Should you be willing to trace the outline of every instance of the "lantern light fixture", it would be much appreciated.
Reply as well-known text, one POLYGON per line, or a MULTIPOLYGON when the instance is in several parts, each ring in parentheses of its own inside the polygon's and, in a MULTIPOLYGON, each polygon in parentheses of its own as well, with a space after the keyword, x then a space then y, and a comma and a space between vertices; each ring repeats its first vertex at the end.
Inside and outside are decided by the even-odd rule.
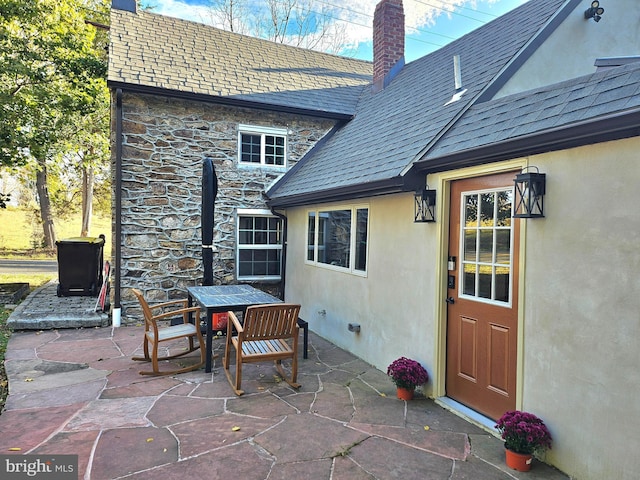
POLYGON ((604 12, 604 8, 600 7, 600 4, 598 0, 593 0, 590 7, 584 12, 584 16, 586 20, 593 18, 595 22, 600 22, 601 16, 604 12))
POLYGON ((540 218, 544 217, 544 201, 546 178, 546 174, 540 173, 537 167, 532 166, 530 167, 525 167, 520 174, 517 174, 514 180, 515 186, 515 199, 514 197, 515 206, 513 218, 540 218), (536 168, 536 173, 526 171, 531 168, 536 168))
POLYGON ((415 199, 414 206, 414 223, 422 223, 435 222, 436 190, 430 190, 427 184, 426 187, 415 192, 414 199, 415 199))

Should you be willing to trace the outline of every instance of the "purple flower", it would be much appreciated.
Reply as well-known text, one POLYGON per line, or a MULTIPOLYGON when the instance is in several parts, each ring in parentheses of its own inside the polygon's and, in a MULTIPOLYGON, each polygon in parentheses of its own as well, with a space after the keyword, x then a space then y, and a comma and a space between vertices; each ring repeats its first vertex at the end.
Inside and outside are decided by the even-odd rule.
POLYGON ((397 387, 413 390, 417 386, 427 383, 429 379, 428 373, 421 364, 414 360, 409 359, 405 357, 400 357, 389 365, 387 371, 387 375, 391 376, 397 387))
POLYGON ((552 438, 548 430, 543 421, 531 413, 518 411, 508 411, 503 414, 495 427, 500 431, 502 437, 505 441, 505 448, 518 453, 532 454, 536 452, 540 452, 551 448, 552 438))

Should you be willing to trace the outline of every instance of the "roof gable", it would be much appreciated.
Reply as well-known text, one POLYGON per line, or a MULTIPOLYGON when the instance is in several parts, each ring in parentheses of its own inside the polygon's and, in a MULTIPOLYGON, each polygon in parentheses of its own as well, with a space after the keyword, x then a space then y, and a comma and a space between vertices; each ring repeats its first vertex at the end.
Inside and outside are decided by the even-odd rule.
POLYGON ((218 99, 228 99, 260 105, 290 108, 351 116, 361 90, 371 82, 372 63, 289 46, 225 31, 198 23, 140 11, 136 13, 111 9, 110 47, 108 81, 112 87, 141 88, 156 89, 218 99))
POLYGON ((640 116, 640 62, 596 72, 585 76, 472 106, 464 115, 421 160, 415 163, 415 168, 427 172, 454 167, 462 162, 468 166, 472 161, 477 164, 508 159, 525 154, 529 155, 557 149, 637 135, 640 116))
POLYGON ((275 185, 268 193, 273 205, 294 205, 312 201, 329 201, 338 199, 346 192, 363 196, 405 190, 413 187, 414 179, 402 179, 402 173, 417 157, 424 148, 439 137, 457 118, 500 74, 518 54, 543 28, 566 0, 539 0, 529 2, 438 50, 407 65, 383 91, 374 94, 369 90, 363 91, 353 119, 326 141, 323 146, 309 153, 298 165, 295 172, 275 185), (455 92, 453 62, 454 55, 460 55, 463 88, 467 90, 458 101, 450 102, 455 92))

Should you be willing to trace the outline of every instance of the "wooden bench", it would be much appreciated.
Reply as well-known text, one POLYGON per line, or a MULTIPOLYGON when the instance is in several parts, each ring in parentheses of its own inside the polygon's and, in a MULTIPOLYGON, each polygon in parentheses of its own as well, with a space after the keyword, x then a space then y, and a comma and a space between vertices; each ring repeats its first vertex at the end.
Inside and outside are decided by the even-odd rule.
POLYGON ((226 346, 223 364, 227 378, 236 395, 241 396, 244 392, 241 388, 243 363, 261 362, 273 360, 278 371, 284 380, 295 389, 301 387, 297 382, 298 342, 299 331, 298 320, 300 305, 283 303, 278 304, 256 305, 247 308, 243 318, 243 324, 239 321, 233 312, 229 312, 229 320, 227 326, 226 346), (292 363, 290 378, 285 374, 281 363, 282 359, 291 359, 292 363), (231 349, 235 349, 235 378, 232 378, 230 370, 231 349), (234 329, 237 335, 233 335, 234 329))

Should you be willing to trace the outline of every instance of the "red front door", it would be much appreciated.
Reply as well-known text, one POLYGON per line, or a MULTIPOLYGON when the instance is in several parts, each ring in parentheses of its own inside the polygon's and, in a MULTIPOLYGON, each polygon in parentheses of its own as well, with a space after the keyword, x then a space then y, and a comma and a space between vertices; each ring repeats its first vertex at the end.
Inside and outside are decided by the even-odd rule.
POLYGON ((517 349, 517 296, 519 224, 512 219, 513 184, 514 173, 509 173, 456 181, 452 183, 449 243, 450 258, 447 318, 447 359, 446 390, 447 396, 493 419, 498 419, 506 410, 515 409, 517 349))

